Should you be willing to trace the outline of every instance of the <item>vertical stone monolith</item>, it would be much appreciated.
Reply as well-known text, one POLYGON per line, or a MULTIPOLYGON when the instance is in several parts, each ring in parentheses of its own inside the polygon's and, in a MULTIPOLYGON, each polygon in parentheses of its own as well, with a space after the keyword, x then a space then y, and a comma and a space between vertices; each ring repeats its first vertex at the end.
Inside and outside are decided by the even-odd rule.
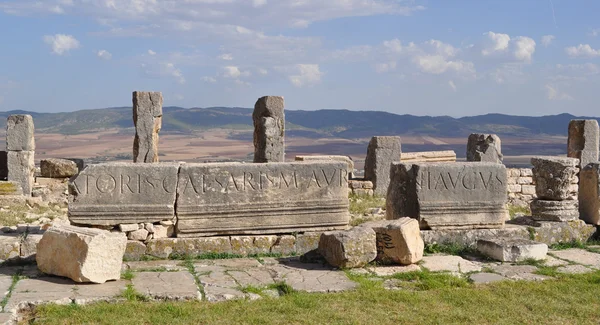
POLYGON ((571 120, 568 129, 568 150, 567 155, 568 157, 580 159, 580 168, 584 168, 589 163, 597 162, 599 157, 599 137, 600 131, 598 122, 595 120, 571 120))
POLYGON ((496 134, 480 134, 472 133, 468 139, 466 157, 468 161, 478 161, 485 162, 502 163, 503 157, 501 150, 501 140, 496 134))
POLYGON ((285 121, 284 108, 284 98, 280 96, 265 96, 258 99, 255 105, 252 117, 253 117, 254 131, 253 139, 255 151, 254 152, 254 163, 280 162, 284 162, 285 151, 284 144, 285 121))
POLYGON ((161 92, 151 92, 133 91, 133 119, 136 130, 133 147, 133 161, 147 163, 158 162, 158 146, 159 134, 162 124, 162 110, 163 100, 161 92))
POLYGON ((579 189, 578 193, 580 218, 586 222, 595 225, 600 225, 600 163, 596 162, 597 163, 590 163, 581 169, 579 177, 579 189))
POLYGON ((401 153, 401 139, 397 136, 376 136, 371 138, 368 146, 364 169, 364 176, 365 180, 372 181, 374 193, 375 195, 384 196, 387 192, 390 180, 390 167, 392 162, 400 161, 401 153))
POLYGON ((23 195, 30 196, 34 181, 35 166, 34 161, 35 148, 34 129, 33 119, 31 115, 10 115, 7 119, 6 145, 7 149, 7 180, 16 182, 20 185, 23 191, 23 195))

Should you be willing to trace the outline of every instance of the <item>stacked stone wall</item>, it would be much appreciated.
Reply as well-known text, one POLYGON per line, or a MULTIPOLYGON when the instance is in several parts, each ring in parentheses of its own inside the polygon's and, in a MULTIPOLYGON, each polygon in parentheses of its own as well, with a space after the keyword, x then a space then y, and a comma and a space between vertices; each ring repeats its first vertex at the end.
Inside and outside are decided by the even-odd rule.
POLYGON ((533 178, 532 168, 508 168, 507 170, 508 196, 509 204, 524 207, 528 207, 531 201, 536 198, 535 185, 533 178))

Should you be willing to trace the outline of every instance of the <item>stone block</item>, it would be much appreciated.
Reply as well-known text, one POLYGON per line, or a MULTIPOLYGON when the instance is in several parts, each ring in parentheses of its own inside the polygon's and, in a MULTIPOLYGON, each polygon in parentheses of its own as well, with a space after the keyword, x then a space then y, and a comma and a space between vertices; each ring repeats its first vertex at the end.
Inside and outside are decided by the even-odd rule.
POLYGON ((296 239, 296 250, 297 254, 301 255, 317 249, 318 249, 320 239, 322 232, 307 232, 303 233, 297 234, 296 239))
POLYGON ((429 162, 456 162, 456 153, 452 150, 446 150, 444 151, 438 151, 416 152, 406 152, 402 153, 400 161, 406 163, 429 162))
POLYGON ((300 156, 295 156, 295 161, 338 161, 345 162, 348 167, 348 175, 352 179, 354 171, 354 163, 350 156, 334 155, 316 155, 312 156, 306 155, 302 155, 300 156))
MULTIPOLYGON (((528 168, 521 168, 520 170, 519 168, 520 176, 523 177, 531 177, 533 176, 533 172, 532 169, 528 168)), ((517 176, 519 176, 518 174, 517 176)))
POLYGON ((522 185, 515 184, 507 185, 508 193, 520 193, 522 190, 522 185))
POLYGON ((39 268, 43 273, 67 277, 76 282, 84 282, 103 283, 109 280, 116 280, 120 278, 122 261, 128 240, 123 233, 113 233, 99 229, 75 227, 75 226, 53 226, 45 232, 37 247, 36 261, 39 268))
POLYGON ((517 179, 517 184, 524 185, 529 185, 533 184, 533 177, 520 177, 518 178, 517 179))
POLYGON ((162 126, 162 113, 163 98, 161 92, 145 92, 135 91, 133 94, 133 120, 136 131, 133 146, 133 161, 147 163, 158 162, 158 148, 159 132, 162 126))
POLYGON ((469 135, 468 139, 466 157, 467 161, 472 161, 496 163, 502 163, 503 157, 501 150, 501 140, 496 134, 474 134, 469 135))
POLYGON ((365 160, 364 173, 365 180, 373 181, 373 189, 375 195, 384 196, 386 195, 390 181, 390 166, 392 162, 400 161, 401 155, 401 141, 400 137, 394 136, 376 136, 371 138, 367 150, 367 155, 365 160))
POLYGON ((172 255, 187 256, 196 256, 208 253, 215 253, 219 254, 223 253, 230 254, 232 253, 232 248, 230 240, 230 237, 224 236, 220 237, 188 238, 165 238, 148 240, 146 254, 152 256, 160 258, 167 258, 172 255))
POLYGON ((126 244, 126 248, 124 254, 123 259, 127 261, 136 261, 141 260, 144 255, 145 255, 146 249, 146 245, 143 243, 137 240, 128 240, 126 244))
POLYGON ((254 132, 253 139, 255 151, 254 152, 254 163, 283 162, 285 155, 284 135, 285 131, 284 98, 279 96, 265 96, 258 99, 255 105, 254 110, 252 115, 254 127, 254 132))
POLYGON ((531 239, 535 241, 550 245, 558 243, 585 242, 593 238, 596 234, 596 226, 587 224, 582 220, 574 220, 558 222, 556 221, 535 221, 530 215, 513 219, 507 222, 506 227, 519 227, 527 232, 528 236, 519 238, 531 239))
POLYGON ((579 218, 578 201, 576 200, 553 201, 549 200, 535 199, 530 203, 530 208, 533 219, 540 221, 564 221, 575 220, 579 218))
POLYGON ((590 163, 594 163, 598 161, 600 144, 599 135, 600 133, 598 121, 594 120, 571 120, 568 129, 568 137, 567 156, 573 158, 580 159, 580 168, 583 168, 590 163))
POLYGON ((344 268, 350 268, 361 267, 373 261, 377 256, 376 235, 372 228, 366 227, 356 227, 346 231, 338 231, 324 232, 321 236, 319 243, 319 251, 329 264, 335 267, 344 268))
POLYGON ((280 235, 277 239, 273 246, 271 248, 271 253, 275 254, 290 255, 297 252, 295 247, 296 243, 296 237, 289 235, 280 235))
POLYGON ((177 192, 177 237, 187 237, 221 235, 235 235, 289 233, 301 231, 317 231, 346 228, 349 221, 348 203, 347 168, 344 162, 305 162, 254 164, 229 163, 185 164, 181 166, 177 192))
POLYGON ((76 175, 79 171, 78 167, 76 163, 70 160, 53 158, 48 158, 46 159, 42 159, 40 162, 41 173, 42 177, 55 178, 68 178, 76 175))
POLYGON ((7 119, 6 145, 7 151, 35 151, 34 126, 32 115, 10 115, 7 119))
POLYGON ((173 218, 175 214, 174 210, 179 163, 143 164, 114 162, 110 163, 89 165, 73 179, 69 183, 69 221, 79 224, 98 225, 115 225, 131 223, 156 222, 173 218))
POLYGON ((128 233, 128 239, 131 240, 144 241, 148 238, 149 232, 145 229, 139 229, 128 233))
POLYGON ((20 249, 20 256, 23 258, 29 258, 36 254, 37 250, 37 245, 40 241, 42 239, 42 235, 38 234, 33 234, 29 233, 22 241, 20 249))
POLYGON ((572 196, 578 194, 573 192, 572 184, 576 184, 576 178, 579 171, 577 167, 579 160, 574 158, 554 157, 534 157, 530 160, 533 166, 533 176, 536 188, 536 193, 539 198, 545 200, 565 200, 572 196))
POLYGON ((520 262, 528 259, 541 260, 545 259, 548 251, 548 247, 546 244, 537 242, 531 240, 517 239, 494 238, 492 239, 481 239, 477 241, 477 250, 484 255, 502 262, 520 262))
POLYGON ((535 185, 522 185, 522 194, 527 195, 536 195, 536 189, 535 185))
POLYGON ((508 216, 506 206, 507 198, 506 169, 503 164, 491 163, 458 162, 453 164, 441 163, 432 163, 414 164, 392 163, 391 182, 386 201, 386 219, 398 219, 404 217, 416 218, 420 223, 421 229, 466 228, 487 228, 502 227, 508 216))
POLYGON ((84 169, 86 166, 87 165, 84 159, 78 158, 62 158, 62 159, 71 161, 75 163, 77 167, 78 171, 78 172, 84 169))
POLYGON ((0 260, 7 260, 19 257, 20 253, 21 237, 17 234, 0 234, 0 260))
POLYGON ((154 229, 153 236, 154 239, 171 237, 170 236, 174 233, 174 227, 172 226, 154 225, 154 229))
POLYGON ((416 263, 422 259, 424 250, 424 243, 420 233, 419 224, 416 219, 408 218, 402 218, 395 220, 377 221, 365 223, 359 226, 371 228, 376 232, 377 256, 376 260, 386 264, 394 263, 403 265, 407 265, 416 263))
POLYGON ((133 223, 131 224, 119 224, 119 230, 122 232, 130 232, 135 231, 139 229, 139 227, 137 223, 133 223))
POLYGON ((34 151, 9 151, 7 155, 8 157, 8 173, 7 180, 15 182, 19 184, 23 191, 23 195, 30 196, 34 185, 34 174, 35 170, 34 155, 34 151))
POLYGON ((600 225, 600 163, 596 162, 597 163, 591 163, 587 165, 581 170, 579 178, 579 188, 578 195, 580 219, 581 219, 588 223, 596 225, 600 225))

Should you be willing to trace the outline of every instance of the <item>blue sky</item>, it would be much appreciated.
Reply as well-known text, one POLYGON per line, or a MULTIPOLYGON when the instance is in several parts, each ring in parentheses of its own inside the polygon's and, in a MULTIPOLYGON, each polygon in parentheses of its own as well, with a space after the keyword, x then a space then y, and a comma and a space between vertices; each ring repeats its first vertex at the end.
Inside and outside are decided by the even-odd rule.
POLYGON ((107 0, 0 0, 0 111, 21 109, 39 112, 51 112, 131 105, 131 92, 135 90, 163 91, 165 106, 199 107, 218 106, 252 107, 257 98, 264 95, 280 95, 285 97, 287 109, 315 110, 320 109, 380 110, 401 114, 467 116, 494 112, 519 115, 543 115, 567 112, 576 115, 599 116, 600 100, 600 1, 588 0, 428 0, 107 0))

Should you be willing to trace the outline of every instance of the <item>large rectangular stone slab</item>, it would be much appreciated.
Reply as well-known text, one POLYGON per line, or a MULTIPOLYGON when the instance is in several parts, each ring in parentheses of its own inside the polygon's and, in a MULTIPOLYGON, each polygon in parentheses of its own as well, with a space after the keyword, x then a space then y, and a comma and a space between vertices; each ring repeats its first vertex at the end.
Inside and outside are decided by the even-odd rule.
POLYGON ((599 137, 600 133, 599 125, 596 120, 571 120, 568 129, 568 150, 567 155, 568 157, 580 159, 580 168, 583 168, 590 163, 598 162, 600 141, 599 137))
POLYGON ((225 163, 197 164, 188 164, 182 165, 179 175, 177 195, 178 237, 235 234, 257 234, 298 232, 302 231, 344 229, 349 223, 348 202, 348 179, 347 164, 340 162, 322 162, 306 162, 255 164, 225 163))
POLYGON ((7 155, 8 167, 7 180, 18 183, 23 191, 23 195, 27 196, 31 196, 31 192, 33 187, 34 181, 35 166, 34 159, 34 151, 9 151, 7 155))
POLYGON ((117 162, 101 164, 89 165, 69 182, 69 217, 71 221, 78 224, 101 225, 115 225, 129 223, 156 222, 173 219, 179 164, 173 163, 143 164, 117 162))
POLYGON ((600 163, 590 163, 581 170, 579 178, 579 191, 578 193, 580 218, 588 223, 596 225, 600 225, 600 163))
POLYGON ((34 129, 33 116, 25 114, 26 115, 10 115, 7 119, 7 126, 6 143, 7 151, 35 151, 34 129))
POLYGON ((133 119, 136 131, 134 139, 133 150, 133 161, 147 163, 158 162, 158 148, 159 132, 162 126, 162 110, 163 100, 162 93, 158 92, 151 92, 135 91, 133 94, 133 119))
POLYGON ((400 137, 394 136, 374 136, 370 141, 367 150, 367 155, 365 159, 364 172, 364 179, 373 182, 373 189, 375 194, 381 196, 385 196, 387 192, 390 181, 390 165, 392 162, 401 160, 401 141, 400 137))
POLYGON ((390 185, 387 197, 387 219, 398 219, 404 217, 415 218, 419 220, 421 229, 468 228, 497 228, 503 226, 508 214, 506 207, 507 195, 507 175, 505 165, 494 163, 484 163, 464 162, 451 164, 443 163, 426 163, 414 164, 392 163, 390 185))
POLYGON ((548 247, 546 244, 524 239, 491 238, 487 239, 482 239, 477 241, 477 248, 479 252, 498 261, 505 262, 517 262, 524 261, 528 259, 541 260, 545 259, 548 251, 548 247))

